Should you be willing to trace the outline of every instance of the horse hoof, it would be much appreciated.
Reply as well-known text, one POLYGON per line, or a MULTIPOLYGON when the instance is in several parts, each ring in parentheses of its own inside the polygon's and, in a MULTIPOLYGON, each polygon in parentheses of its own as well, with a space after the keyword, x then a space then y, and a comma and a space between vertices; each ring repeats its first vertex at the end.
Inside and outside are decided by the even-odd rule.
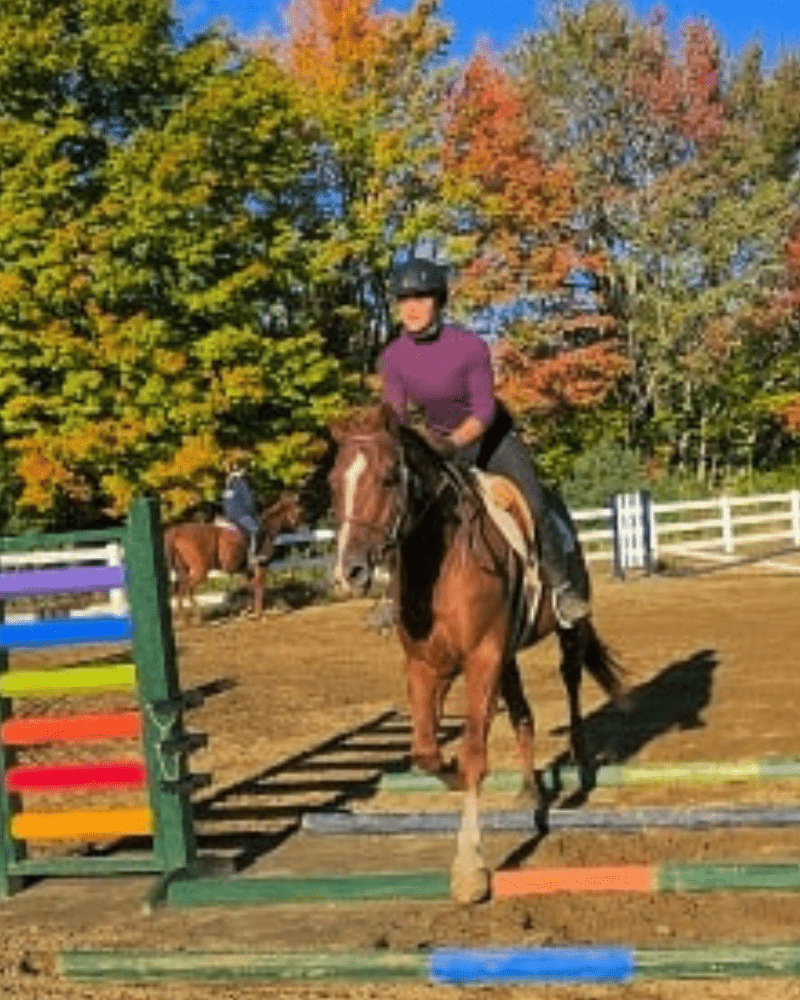
POLYGON ((451 869, 451 896, 456 903, 464 906, 477 904, 486 901, 490 896, 491 883, 489 870, 481 865, 468 867, 462 864, 456 859, 451 869))

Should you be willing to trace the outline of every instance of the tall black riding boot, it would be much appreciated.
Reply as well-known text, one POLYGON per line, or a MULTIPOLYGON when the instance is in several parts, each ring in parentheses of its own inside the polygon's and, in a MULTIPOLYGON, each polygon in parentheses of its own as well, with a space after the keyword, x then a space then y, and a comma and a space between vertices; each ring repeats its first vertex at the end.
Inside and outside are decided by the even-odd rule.
POLYGON ((567 512, 562 516, 555 512, 561 502, 557 495, 548 496, 549 491, 540 484, 526 446, 513 430, 506 433, 487 463, 488 470, 509 476, 524 492, 536 521, 539 534, 543 569, 553 591, 554 610, 560 625, 567 628, 589 615, 588 589, 577 569, 579 560, 572 557, 577 545, 567 512), (569 571, 575 567, 575 574, 569 571))
POLYGON ((571 628, 576 622, 590 615, 590 606, 588 601, 580 592, 570 573, 569 556, 574 549, 575 541, 569 528, 553 511, 546 509, 538 524, 542 565, 553 592, 553 606, 556 617, 560 625, 565 628, 571 628))

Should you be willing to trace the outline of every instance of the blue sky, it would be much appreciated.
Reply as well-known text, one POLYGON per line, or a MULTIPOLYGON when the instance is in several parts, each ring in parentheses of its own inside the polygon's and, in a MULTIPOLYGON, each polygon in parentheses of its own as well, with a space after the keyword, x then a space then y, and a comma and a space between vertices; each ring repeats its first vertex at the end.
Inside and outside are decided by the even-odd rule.
MULTIPOLYGON (((670 32, 677 37, 682 22, 693 17, 705 17, 720 33, 726 52, 736 56, 750 40, 758 38, 763 46, 767 66, 773 65, 783 49, 800 49, 800 2, 796 0, 676 0, 660 4, 667 12, 670 32)), ((480 38, 488 39, 497 49, 505 49, 522 30, 536 28, 538 21, 536 0, 444 0, 440 15, 453 24, 455 31, 451 52, 454 57, 466 58, 480 38)), ((220 18, 228 19, 237 31, 249 34, 265 27, 282 31, 281 10, 286 4, 269 0, 175 0, 176 10, 189 32, 193 32, 220 18)), ((642 0, 635 0, 633 7, 642 16, 655 5, 642 0)), ((403 11, 409 8, 407 0, 385 3, 385 7, 403 11)))

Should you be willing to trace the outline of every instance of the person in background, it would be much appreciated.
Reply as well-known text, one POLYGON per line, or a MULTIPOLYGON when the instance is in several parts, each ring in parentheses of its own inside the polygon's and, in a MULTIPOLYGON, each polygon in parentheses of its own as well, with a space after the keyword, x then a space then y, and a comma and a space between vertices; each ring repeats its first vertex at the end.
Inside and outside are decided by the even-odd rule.
POLYGON ((552 589, 555 615, 562 627, 569 628, 590 613, 587 577, 573 580, 569 575, 577 539, 569 515, 559 496, 541 486, 526 446, 517 433, 510 413, 495 396, 493 371, 488 346, 476 333, 459 326, 444 323, 442 315, 448 292, 445 268, 431 261, 412 258, 394 269, 389 290, 397 302, 401 321, 400 335, 385 347, 378 361, 383 397, 403 424, 407 422, 409 407, 414 403, 424 414, 427 441, 443 456, 510 478, 521 489, 530 504, 539 534, 542 567, 552 589))
POLYGON ((263 540, 263 530, 257 515, 254 498, 246 477, 246 471, 241 461, 233 460, 230 465, 222 497, 222 507, 225 517, 245 532, 248 538, 248 564, 253 567, 259 563, 258 552, 263 540))

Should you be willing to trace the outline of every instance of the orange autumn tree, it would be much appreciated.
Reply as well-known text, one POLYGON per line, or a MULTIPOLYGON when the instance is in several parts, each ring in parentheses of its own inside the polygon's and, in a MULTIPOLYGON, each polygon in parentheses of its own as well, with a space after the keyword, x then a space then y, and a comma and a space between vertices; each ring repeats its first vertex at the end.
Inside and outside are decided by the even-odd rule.
MULTIPOLYGON (((785 248, 785 279, 776 306, 783 313, 783 317, 790 316, 794 320, 788 324, 797 338, 800 322, 800 226, 790 235, 785 248)), ((791 357, 795 364, 790 363, 783 389, 776 398, 773 411, 787 433, 795 438, 800 438, 800 393, 797 376, 796 351, 793 351, 791 357)), ((775 323, 770 323, 770 329, 775 330, 775 323)))
POLYGON ((512 301, 531 292, 555 288, 563 276, 568 247, 561 230, 575 206, 570 170, 562 163, 547 165, 537 150, 525 121, 523 98, 510 77, 484 52, 478 52, 470 61, 452 95, 443 138, 442 164, 445 197, 450 208, 451 250, 461 265, 456 292, 466 309, 512 301))
POLYGON ((314 249, 309 290, 330 349, 353 366, 368 367, 390 313, 385 279, 395 250, 411 244, 420 235, 439 228, 440 208, 437 127, 440 107, 454 71, 438 64, 451 34, 448 26, 436 18, 437 0, 418 0, 407 13, 377 13, 375 0, 293 0, 285 12, 287 35, 270 43, 299 95, 313 142, 314 158, 307 176, 308 229, 314 249))
POLYGON ((566 454, 583 443, 584 429, 578 425, 604 402, 626 369, 615 342, 616 321, 601 311, 601 295, 596 296, 598 310, 586 316, 586 307, 577 310, 564 282, 572 273, 603 274, 605 257, 574 245, 571 220, 577 206, 573 172, 564 160, 547 161, 537 147, 526 110, 526 100, 516 82, 483 51, 470 61, 452 97, 444 138, 443 165, 445 188, 451 208, 451 245, 462 264, 455 291, 464 308, 486 309, 534 302, 527 318, 511 322, 494 354, 499 391, 519 417, 527 438, 559 459, 542 463, 560 475, 568 464, 566 454))

